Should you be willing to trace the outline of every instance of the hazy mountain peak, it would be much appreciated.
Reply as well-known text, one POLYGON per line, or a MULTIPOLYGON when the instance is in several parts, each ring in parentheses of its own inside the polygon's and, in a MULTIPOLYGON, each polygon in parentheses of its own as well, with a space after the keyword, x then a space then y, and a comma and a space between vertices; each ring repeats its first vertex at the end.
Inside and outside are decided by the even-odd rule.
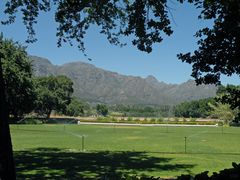
POLYGON ((29 58, 34 61, 38 63, 39 64, 45 64, 52 65, 52 63, 50 62, 51 61, 45 58, 40 57, 31 55, 29 55, 29 58))
POLYGON ((62 65, 63 66, 67 66, 76 65, 85 66, 92 67, 96 67, 93 65, 85 62, 79 61, 72 61, 74 62, 69 62, 62 65))
POLYGON ((36 76, 61 75, 65 75, 72 79, 74 83, 74 95, 80 99, 90 102, 96 103, 100 102, 110 104, 132 104, 155 105, 167 105, 174 104, 188 100, 191 100, 215 96, 217 87, 208 85, 198 86, 195 85, 193 80, 188 81, 179 85, 175 84, 167 84, 163 82, 159 82, 154 76, 150 75, 145 78, 123 75, 113 72, 104 70, 93 65, 81 61, 67 63, 61 66, 53 66, 50 61, 44 58, 33 56, 31 56, 36 76))
POLYGON ((148 75, 145 79, 149 82, 154 82, 155 83, 156 82, 160 82, 152 75, 148 75))

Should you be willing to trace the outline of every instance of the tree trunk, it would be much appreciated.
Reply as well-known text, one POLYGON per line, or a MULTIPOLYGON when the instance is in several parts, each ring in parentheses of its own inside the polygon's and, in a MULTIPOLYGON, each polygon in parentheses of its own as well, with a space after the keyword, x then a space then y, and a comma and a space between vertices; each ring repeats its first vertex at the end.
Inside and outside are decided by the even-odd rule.
POLYGON ((14 180, 16 179, 15 166, 13 156, 12 146, 10 133, 9 124, 9 115, 6 100, 5 89, 5 85, 3 77, 2 61, 0 56, 0 58, 0 179, 3 180, 14 180))
POLYGON ((52 110, 48 110, 47 113, 47 119, 46 117, 47 121, 50 117, 52 110))

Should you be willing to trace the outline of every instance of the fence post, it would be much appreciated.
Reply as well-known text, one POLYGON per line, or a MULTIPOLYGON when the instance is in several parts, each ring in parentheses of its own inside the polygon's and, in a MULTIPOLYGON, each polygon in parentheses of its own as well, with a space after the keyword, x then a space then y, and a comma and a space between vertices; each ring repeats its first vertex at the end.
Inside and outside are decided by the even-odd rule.
POLYGON ((82 137, 82 151, 84 151, 84 134, 82 137))
POLYGON ((223 127, 224 127, 222 123, 222 129, 221 127, 222 131, 221 129, 222 132, 222 136, 223 134, 223 127))
POLYGON ((186 136, 184 137, 185 141, 185 154, 187 151, 187 137, 186 136))
POLYGON ((167 134, 168 132, 168 127, 169 129, 168 125, 169 127, 168 122, 168 121, 167 119, 166 131, 167 134))

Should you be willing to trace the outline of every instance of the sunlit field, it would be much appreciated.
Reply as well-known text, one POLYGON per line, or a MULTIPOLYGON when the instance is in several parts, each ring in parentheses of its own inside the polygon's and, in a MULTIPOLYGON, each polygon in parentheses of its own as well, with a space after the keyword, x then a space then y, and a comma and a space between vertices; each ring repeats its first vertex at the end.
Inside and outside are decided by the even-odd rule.
POLYGON ((175 177, 182 174, 195 174, 207 170, 211 173, 222 169, 231 167, 232 162, 240 163, 240 145, 239 141, 240 135, 240 128, 223 127, 147 127, 84 125, 11 125, 11 131, 15 158, 17 169, 17 175, 19 179, 45 179, 49 178, 54 179, 78 179, 82 178, 87 179, 96 179, 101 178, 106 174, 135 174, 139 175, 143 174, 152 176, 169 177, 175 177))

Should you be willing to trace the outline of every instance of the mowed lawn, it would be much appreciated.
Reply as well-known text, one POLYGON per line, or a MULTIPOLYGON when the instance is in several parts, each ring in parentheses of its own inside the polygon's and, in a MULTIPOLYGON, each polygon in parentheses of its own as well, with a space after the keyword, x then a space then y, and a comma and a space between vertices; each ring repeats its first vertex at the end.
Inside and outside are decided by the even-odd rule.
POLYGON ((196 174, 207 170, 211 173, 226 168, 230 168, 232 162, 240 163, 240 128, 225 127, 222 132, 222 127, 147 127, 84 125, 11 125, 11 131, 18 179, 99 179, 103 177, 107 174, 112 178, 116 174, 143 174, 152 176, 169 177, 175 177, 182 174, 196 174), (186 138, 186 149, 185 146, 185 136, 186 138), (84 144, 82 141, 84 135, 84 144))

